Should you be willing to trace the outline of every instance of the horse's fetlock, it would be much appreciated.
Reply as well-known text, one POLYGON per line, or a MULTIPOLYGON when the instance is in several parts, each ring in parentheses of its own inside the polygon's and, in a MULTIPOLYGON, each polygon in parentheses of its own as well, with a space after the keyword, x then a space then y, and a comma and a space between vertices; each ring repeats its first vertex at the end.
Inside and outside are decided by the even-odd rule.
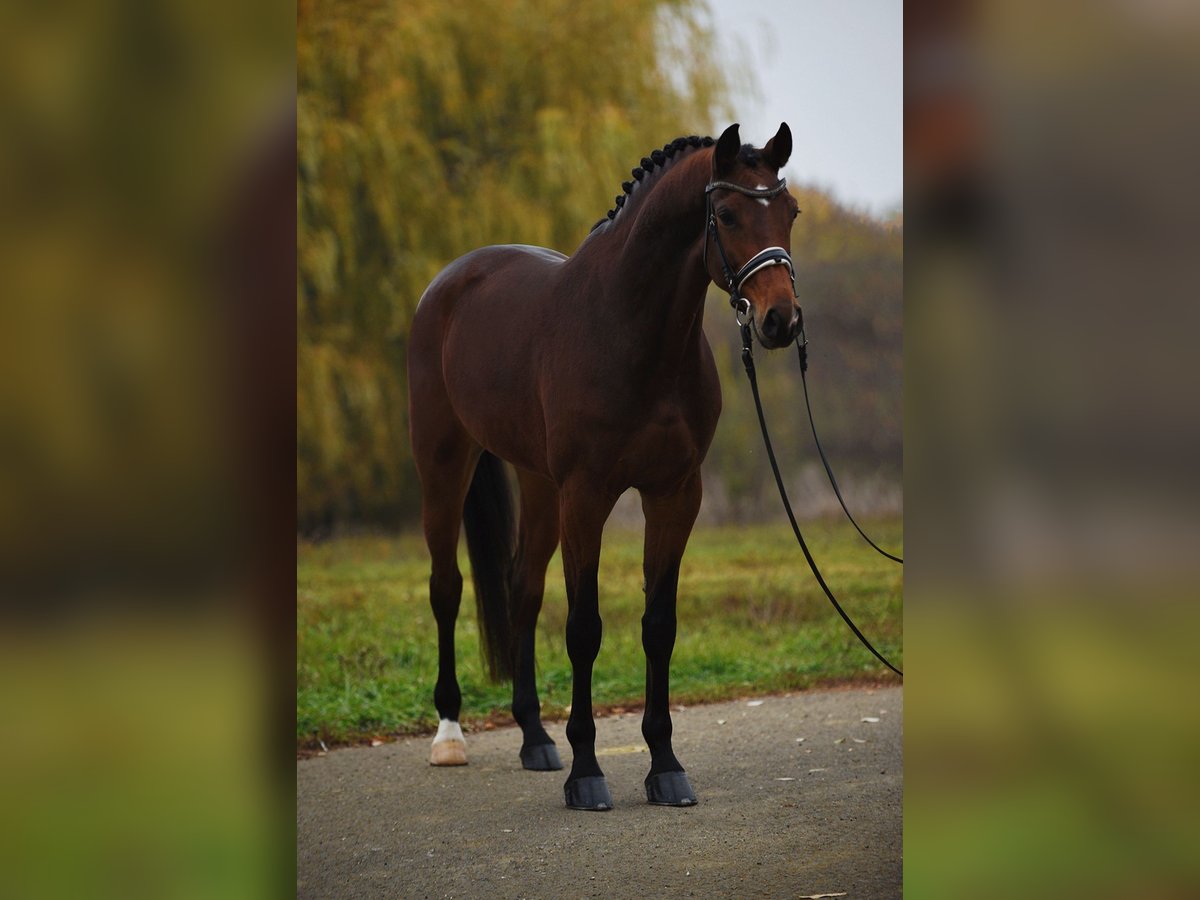
POLYGON ((654 747, 665 743, 669 746, 673 733, 673 727, 669 718, 647 717, 643 719, 642 734, 648 746, 654 747))
POLYGON ((578 718, 572 717, 568 722, 566 729, 566 735, 569 742, 574 748, 580 745, 590 746, 594 745, 596 732, 593 720, 589 716, 585 718, 578 718))

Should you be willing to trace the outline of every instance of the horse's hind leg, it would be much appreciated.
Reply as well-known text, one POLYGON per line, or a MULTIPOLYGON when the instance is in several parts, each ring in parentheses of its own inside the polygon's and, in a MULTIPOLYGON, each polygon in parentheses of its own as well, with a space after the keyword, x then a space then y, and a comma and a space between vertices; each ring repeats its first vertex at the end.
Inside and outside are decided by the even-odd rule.
POLYGON ((555 745, 543 727, 535 677, 535 638, 536 624, 543 600, 546 568, 559 540, 559 517, 557 492, 552 482, 534 474, 518 470, 520 489, 520 512, 518 545, 512 584, 512 620, 516 651, 512 713, 524 733, 520 756, 524 768, 534 770, 557 770, 563 767, 555 745))
POLYGON ((642 635, 647 664, 646 702, 642 730, 651 752, 651 770, 645 782, 648 802, 659 805, 690 806, 698 801, 672 748, 672 728, 669 703, 669 667, 676 634, 676 599, 680 562, 700 505, 701 483, 697 473, 681 492, 664 498, 642 497, 646 523, 644 566, 646 589, 646 610, 642 622, 642 635))
POLYGON ((439 715, 439 728, 431 749, 430 764, 440 766, 463 765, 467 764, 465 740, 458 722, 461 705, 461 694, 456 675, 455 646, 455 626, 461 600, 463 580, 457 561, 457 548, 464 502, 479 450, 464 434, 448 428, 434 453, 417 455, 422 487, 422 523, 431 558, 430 602, 438 630, 438 675, 434 693, 435 705, 439 715))

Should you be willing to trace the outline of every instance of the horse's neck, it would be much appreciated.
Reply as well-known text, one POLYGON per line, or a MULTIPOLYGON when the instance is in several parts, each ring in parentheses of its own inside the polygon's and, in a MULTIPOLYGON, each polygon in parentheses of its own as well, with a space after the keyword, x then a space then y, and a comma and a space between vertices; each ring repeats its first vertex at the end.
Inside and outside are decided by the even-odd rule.
POLYGON ((689 251, 704 235, 704 188, 710 172, 711 152, 698 151, 664 172, 647 196, 631 210, 633 220, 626 224, 628 235, 623 244, 617 265, 617 279, 629 281, 630 285, 640 287, 650 282, 661 288, 672 288, 683 281, 686 275, 698 275, 707 283, 706 272, 693 273, 689 251))
POLYGON ((709 279, 700 257, 704 232, 704 190, 711 164, 710 154, 700 150, 660 173, 645 196, 627 204, 596 245, 593 263, 601 266, 604 300, 600 311, 627 340, 616 342, 631 356, 630 364, 641 369, 678 372, 683 359, 699 345, 704 300, 709 279))

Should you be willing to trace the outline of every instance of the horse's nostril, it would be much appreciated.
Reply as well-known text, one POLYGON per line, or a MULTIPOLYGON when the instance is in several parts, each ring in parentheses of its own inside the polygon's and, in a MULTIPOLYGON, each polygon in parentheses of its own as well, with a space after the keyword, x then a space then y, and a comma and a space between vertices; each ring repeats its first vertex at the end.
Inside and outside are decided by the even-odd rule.
POLYGON ((766 337, 773 339, 776 337, 780 326, 780 318, 775 310, 771 309, 765 314, 763 322, 763 332, 766 337))

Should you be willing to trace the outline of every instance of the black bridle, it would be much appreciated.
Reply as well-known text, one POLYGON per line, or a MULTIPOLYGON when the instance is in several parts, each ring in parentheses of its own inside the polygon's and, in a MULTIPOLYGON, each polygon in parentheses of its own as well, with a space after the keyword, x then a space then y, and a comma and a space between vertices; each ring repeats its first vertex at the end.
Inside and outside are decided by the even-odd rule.
MULTIPOLYGON (((757 384, 757 378, 753 359, 751 330, 752 318, 749 300, 741 295, 741 288, 756 272, 773 265, 786 265, 796 294, 794 267, 789 253, 783 247, 769 247, 756 254, 734 272, 721 243, 712 201, 712 191, 719 189, 731 190, 756 199, 771 199, 786 190, 786 180, 782 178, 774 188, 752 189, 731 182, 713 181, 706 186, 707 237, 704 244, 703 259, 707 273, 707 252, 709 240, 714 243, 720 256, 722 271, 742 337, 742 358, 750 385, 768 458, 784 508, 800 547, 819 585, 839 615, 863 645, 883 664, 902 678, 903 673, 883 656, 862 633, 841 606, 826 583, 803 537, 790 504, 769 436, 757 384)), ((863 537, 880 553, 901 564, 901 559, 880 549, 858 526, 846 507, 818 439, 817 445, 822 461, 843 509, 863 537)), ((796 341, 807 407, 808 401, 805 373, 808 364, 802 314, 800 330, 796 341)), ((815 424, 812 432, 816 440, 815 424)))
POLYGON ((776 186, 770 188, 752 189, 732 182, 712 181, 705 187, 707 232, 703 256, 705 268, 707 272, 707 253, 709 241, 715 244, 721 261, 722 271, 730 297, 730 303, 735 312, 739 325, 746 326, 750 321, 750 301, 741 295, 741 289, 745 282, 762 269, 775 265, 785 265, 790 275, 795 296, 795 273, 790 255, 785 248, 777 246, 768 247, 751 257, 735 273, 722 246, 712 201, 712 191, 717 190, 729 190, 757 199, 771 199, 786 191, 786 179, 781 179, 776 186))

